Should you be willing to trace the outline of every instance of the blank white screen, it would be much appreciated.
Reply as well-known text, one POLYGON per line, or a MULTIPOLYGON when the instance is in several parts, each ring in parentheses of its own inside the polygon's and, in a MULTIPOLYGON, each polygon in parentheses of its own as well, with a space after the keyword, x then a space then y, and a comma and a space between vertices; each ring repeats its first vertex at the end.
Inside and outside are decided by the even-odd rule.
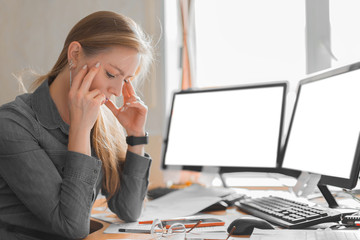
POLYGON ((284 87, 269 87, 267 88, 257 88, 182 94, 177 94, 175 98, 169 131, 167 149, 165 159, 165 165, 210 166, 262 167, 276 167, 278 144, 281 119, 282 102, 284 87))
POLYGON ((354 158, 360 127, 360 71, 354 71, 332 77, 327 79, 305 84, 301 87, 300 96, 298 101, 293 124, 290 133, 284 158, 283 167, 321 174, 331 176, 349 179, 354 158))

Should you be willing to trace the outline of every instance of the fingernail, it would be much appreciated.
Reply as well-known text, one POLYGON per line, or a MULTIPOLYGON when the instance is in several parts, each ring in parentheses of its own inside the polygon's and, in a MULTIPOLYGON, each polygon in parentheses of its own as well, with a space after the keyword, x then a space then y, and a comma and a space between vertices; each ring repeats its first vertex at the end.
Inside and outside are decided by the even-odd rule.
POLYGON ((98 62, 95 66, 97 69, 100 65, 100 62, 98 62))
POLYGON ((83 69, 86 69, 87 68, 87 64, 86 63, 83 67, 83 69))

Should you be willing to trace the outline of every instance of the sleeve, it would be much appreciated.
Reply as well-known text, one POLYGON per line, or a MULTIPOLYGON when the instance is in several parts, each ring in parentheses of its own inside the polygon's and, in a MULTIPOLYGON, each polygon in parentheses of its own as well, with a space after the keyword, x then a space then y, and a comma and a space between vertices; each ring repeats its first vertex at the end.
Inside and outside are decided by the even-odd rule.
POLYGON ((95 186, 101 167, 101 162, 95 158, 79 153, 68 151, 66 155, 63 178, 60 175, 49 157, 38 143, 32 132, 11 119, 3 118, 0 121, 0 174, 22 203, 36 216, 44 222, 45 226, 50 226, 55 233, 70 238, 83 238, 89 234, 90 214, 95 186))
MULTIPOLYGON (((149 172, 151 163, 151 158, 146 153, 144 157, 128 151, 126 157, 123 171, 121 176, 120 183, 120 188, 118 192, 108 201, 108 205, 111 211, 115 213, 118 217, 126 222, 134 222, 139 218, 142 211, 143 202, 145 198, 147 192, 149 172)), ((102 188, 102 192, 107 195, 106 191, 102 188)))

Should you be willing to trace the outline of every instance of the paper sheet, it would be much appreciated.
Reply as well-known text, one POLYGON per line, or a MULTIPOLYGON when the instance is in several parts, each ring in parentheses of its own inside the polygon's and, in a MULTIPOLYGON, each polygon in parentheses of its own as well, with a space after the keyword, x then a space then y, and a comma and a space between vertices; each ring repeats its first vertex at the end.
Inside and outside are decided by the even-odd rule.
POLYGON ((199 212, 209 206, 220 201, 222 196, 229 194, 234 191, 230 189, 218 188, 205 188, 201 186, 197 185, 193 185, 187 188, 172 192, 164 196, 148 202, 146 204, 142 214, 139 220, 152 220, 156 218, 162 219, 180 217, 186 216, 193 215, 199 212))
POLYGON ((131 233, 130 229, 133 230, 143 230, 150 234, 151 226, 151 224, 139 224, 136 222, 132 223, 122 223, 112 224, 103 232, 106 233, 119 233, 119 229, 129 229, 130 234, 131 233))
MULTIPOLYGON (((206 214, 199 214, 191 216, 185 218, 189 219, 196 218, 194 219, 206 218, 216 218, 226 223, 224 226, 195 228, 191 231, 192 235, 188 235, 192 238, 196 238, 217 239, 223 239, 218 236, 224 236, 224 233, 227 237, 227 226, 235 219, 243 215, 234 209, 228 209, 224 215, 206 214)), ((103 233, 119 233, 118 228, 134 229, 146 229, 151 230, 151 224, 139 224, 137 222, 133 223, 125 223, 111 224, 103 233)))
MULTIPOLYGON (((112 224, 103 232, 106 233, 120 233, 118 229, 126 229, 128 234, 129 233, 140 233, 137 231, 143 231, 143 233, 147 233, 149 234, 151 230, 151 224, 139 224, 137 222, 133 223, 124 223, 112 224)), ((202 236, 203 233, 222 233, 226 232, 226 227, 224 226, 216 226, 214 227, 206 227, 196 228, 191 231, 192 235, 198 238, 198 237, 202 236)))
MULTIPOLYGON (((234 192, 234 190, 222 188, 205 188, 198 185, 194 185, 187 188, 170 193, 164 196, 146 203, 142 214, 138 221, 144 220, 167 219, 192 216, 209 206, 221 200, 221 196, 223 196, 234 192)), ((92 217, 97 218, 112 223, 103 233, 119 233, 119 228, 138 230, 146 229, 150 231, 151 225, 138 224, 137 222, 133 223, 123 223, 108 209, 102 213, 92 214, 92 217)), ((226 226, 221 226, 219 227, 211 227, 194 229, 193 233, 206 232, 226 232, 226 226)), ((204 218, 209 217, 218 218, 218 215, 202 215, 204 218)), ((193 217, 199 218, 201 216, 197 215, 193 217)), ((229 215, 233 217, 237 216, 229 215)))

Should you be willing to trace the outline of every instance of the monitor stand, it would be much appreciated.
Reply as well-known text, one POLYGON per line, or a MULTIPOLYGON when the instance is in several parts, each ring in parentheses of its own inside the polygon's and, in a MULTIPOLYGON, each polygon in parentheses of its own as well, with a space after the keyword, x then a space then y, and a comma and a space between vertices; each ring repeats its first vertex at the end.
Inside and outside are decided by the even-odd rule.
POLYGON ((224 188, 228 188, 228 184, 227 186, 225 178, 224 176, 224 173, 221 173, 220 171, 219 176, 219 177, 222 183, 224 188))
POLYGON ((331 193, 327 186, 328 185, 317 184, 319 185, 317 185, 323 196, 327 202, 330 208, 338 208, 339 206, 334 197, 331 193))
POLYGON ((298 196, 305 197, 306 197, 313 192, 316 187, 318 187, 323 196, 327 202, 329 207, 331 208, 335 208, 339 207, 335 199, 331 193, 326 185, 320 184, 319 185, 320 178, 321 180, 321 175, 312 173, 302 172, 300 175, 296 184, 293 188, 294 193, 298 196))

